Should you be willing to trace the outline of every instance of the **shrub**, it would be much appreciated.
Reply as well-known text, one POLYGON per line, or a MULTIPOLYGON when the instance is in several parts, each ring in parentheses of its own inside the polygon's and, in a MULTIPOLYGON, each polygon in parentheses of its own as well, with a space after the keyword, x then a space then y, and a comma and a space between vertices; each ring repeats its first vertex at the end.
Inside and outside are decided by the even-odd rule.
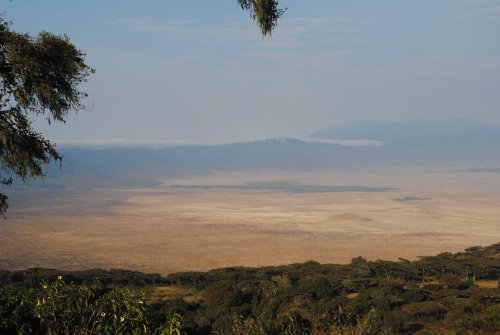
POLYGON ((176 313, 155 322, 150 322, 152 309, 143 302, 143 292, 124 288, 108 288, 97 281, 89 285, 82 285, 66 284, 60 275, 53 283, 42 282, 39 291, 33 289, 9 292, 8 295, 2 287, 0 291, 0 334, 44 334, 48 335, 57 334, 142 334, 181 335, 182 326, 180 316, 176 313))

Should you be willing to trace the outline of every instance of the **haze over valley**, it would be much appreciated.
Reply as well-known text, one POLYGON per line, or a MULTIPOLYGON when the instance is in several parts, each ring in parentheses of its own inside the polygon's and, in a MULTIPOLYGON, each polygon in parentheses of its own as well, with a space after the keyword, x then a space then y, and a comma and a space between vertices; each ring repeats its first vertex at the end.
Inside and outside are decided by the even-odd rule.
POLYGON ((499 127, 463 120, 453 120, 444 122, 420 121, 405 123, 367 123, 332 129, 301 138, 282 138, 251 142, 149 149, 145 148, 63 149, 64 160, 61 166, 51 166, 45 179, 25 185, 18 183, 11 189, 11 208, 8 225, 0 226, 0 268, 19 269, 30 267, 51 267, 63 269, 100 268, 125 268, 165 274, 185 270, 205 270, 228 266, 254 266, 288 264, 312 259, 325 263, 346 263, 359 254, 369 259, 415 259, 419 256, 461 250, 471 244, 484 245, 495 243, 500 235, 499 217, 500 185, 499 127))
POLYGON ((19 334, 338 335, 453 335, 500 335, 500 43, 500 2, 492 0, 336 1, 329 0, 131 1, 18 0, 1 3, 0 15, 0 214, 4 219, 0 226, 0 335, 19 334))

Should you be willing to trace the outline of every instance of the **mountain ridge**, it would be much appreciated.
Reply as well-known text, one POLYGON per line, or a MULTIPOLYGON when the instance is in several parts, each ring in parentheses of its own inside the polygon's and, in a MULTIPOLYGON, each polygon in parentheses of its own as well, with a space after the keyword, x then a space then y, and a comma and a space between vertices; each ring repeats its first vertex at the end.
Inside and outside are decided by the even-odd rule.
MULTIPOLYGON (((410 165, 451 166, 467 164, 473 168, 486 169, 495 172, 500 164, 500 126, 464 120, 451 120, 449 121, 416 121, 404 123, 358 123, 343 127, 332 128, 313 134, 311 140, 307 138, 274 138, 265 140, 208 145, 192 145, 164 148, 105 148, 101 149, 69 148, 62 149, 63 161, 60 169, 59 163, 50 165, 47 171, 47 182, 51 183, 62 184, 77 180, 77 184, 115 184, 153 186, 162 178, 202 175, 218 171, 290 170, 296 171, 356 169, 370 167, 401 166, 410 165), (346 145, 339 141, 357 141, 378 141, 378 145, 346 145)), ((35 184, 43 185, 46 181, 42 181, 35 184)))

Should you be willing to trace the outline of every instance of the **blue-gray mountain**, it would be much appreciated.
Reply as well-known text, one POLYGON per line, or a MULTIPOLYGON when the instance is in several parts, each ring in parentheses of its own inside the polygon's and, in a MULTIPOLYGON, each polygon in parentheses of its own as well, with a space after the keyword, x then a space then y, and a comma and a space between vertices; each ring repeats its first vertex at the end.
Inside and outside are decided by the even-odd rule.
POLYGON ((206 174, 215 171, 245 171, 269 169, 300 170, 339 169, 353 169, 372 166, 409 165, 432 165, 449 166, 451 170, 455 164, 466 162, 486 171, 497 171, 500 163, 500 126, 480 123, 464 120, 452 120, 450 121, 417 121, 405 123, 361 123, 326 130, 309 136, 323 141, 314 141, 295 139, 274 139, 262 141, 216 145, 202 145, 155 149, 138 148, 78 149, 63 149, 62 153, 64 157, 61 170, 58 165, 50 167, 47 179, 39 184, 49 187, 69 182, 80 185, 153 185, 161 178, 206 174), (345 140, 370 140, 383 142, 381 146, 354 146, 339 144, 324 139, 345 140))
POLYGON ((482 166, 486 164, 497 164, 500 160, 500 125, 487 124, 460 119, 445 121, 416 121, 404 123, 359 123, 339 128, 333 128, 316 133, 310 136, 316 138, 333 138, 341 140, 348 139, 362 139, 380 141, 384 143, 382 147, 376 148, 377 159, 368 161, 367 164, 392 164, 447 165, 465 162, 476 163, 482 166))
POLYGON ((359 138, 382 141, 387 144, 426 145, 432 145, 471 146, 483 144, 498 144, 500 140, 500 125, 487 124, 461 119, 454 119, 447 121, 426 121, 422 120, 403 123, 378 123, 374 122, 356 123, 343 127, 327 129, 311 135, 311 137, 318 138, 353 139, 359 138))

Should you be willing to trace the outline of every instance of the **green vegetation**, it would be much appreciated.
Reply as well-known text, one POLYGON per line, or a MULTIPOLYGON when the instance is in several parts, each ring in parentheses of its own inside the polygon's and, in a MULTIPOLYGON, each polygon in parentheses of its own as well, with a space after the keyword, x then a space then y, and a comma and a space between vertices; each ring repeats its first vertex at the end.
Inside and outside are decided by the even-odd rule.
POLYGON ((500 330, 500 243, 487 247, 472 247, 458 254, 444 253, 412 262, 402 259, 398 262, 382 261, 369 262, 359 256, 346 265, 322 265, 313 261, 285 266, 254 268, 228 268, 202 272, 175 273, 166 277, 123 270, 91 270, 75 272, 63 272, 51 269, 32 269, 14 272, 0 271, 1 292, 0 299, 0 334, 7 334, 226 334, 309 334, 320 335, 333 334, 498 334, 500 330))
POLYGON ((78 285, 72 283, 67 286, 60 275, 52 282, 48 283, 41 279, 39 286, 23 289, 1 289, 0 306, 0 333, 5 334, 155 334, 168 335, 175 334, 179 335, 182 328, 179 314, 162 315, 152 308, 144 303, 144 293, 138 290, 121 287, 107 287, 95 279, 93 283, 78 285))

